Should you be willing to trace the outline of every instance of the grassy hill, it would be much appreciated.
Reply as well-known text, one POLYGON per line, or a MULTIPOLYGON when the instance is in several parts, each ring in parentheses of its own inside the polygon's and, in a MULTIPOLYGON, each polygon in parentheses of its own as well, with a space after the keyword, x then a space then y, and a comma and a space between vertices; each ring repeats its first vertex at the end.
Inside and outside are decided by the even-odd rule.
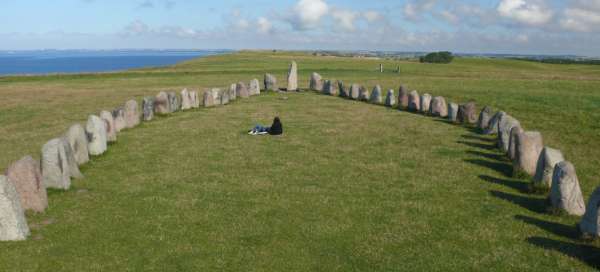
MULTIPOLYGON (((159 270, 441 270, 590 270, 600 265, 599 244, 578 241, 575 226, 579 218, 546 214, 543 196, 524 193, 528 181, 509 178, 510 164, 493 146, 493 137, 484 137, 467 128, 451 125, 439 119, 308 92, 287 94, 267 94, 223 107, 178 113, 121 133, 108 152, 82 168, 86 179, 74 181, 74 188, 66 192, 51 191, 47 213, 27 215, 33 236, 26 242, 0 243, 0 270, 159 270), (256 123, 269 123, 275 115, 281 116, 286 133, 283 137, 249 137, 244 132, 256 123)), ((326 78, 397 90, 401 83, 425 93, 444 96, 455 102, 476 101, 479 106, 489 105, 506 111, 520 120, 525 129, 541 131, 546 145, 560 149, 575 164, 586 200, 600 181, 600 66, 542 64, 524 61, 459 58, 449 65, 313 56, 295 53, 240 52, 194 60, 170 67, 142 69, 117 73, 0 78, 0 135, 0 165, 5 166, 27 154, 38 156, 44 142, 63 133, 73 122, 85 122, 87 116, 163 90, 218 87, 262 77, 265 72, 274 73, 282 84, 290 61, 298 61, 301 87, 307 87, 310 72, 316 71, 326 78), (382 61, 390 72, 378 73, 378 66, 382 61), (401 74, 391 72, 400 64, 401 74)))

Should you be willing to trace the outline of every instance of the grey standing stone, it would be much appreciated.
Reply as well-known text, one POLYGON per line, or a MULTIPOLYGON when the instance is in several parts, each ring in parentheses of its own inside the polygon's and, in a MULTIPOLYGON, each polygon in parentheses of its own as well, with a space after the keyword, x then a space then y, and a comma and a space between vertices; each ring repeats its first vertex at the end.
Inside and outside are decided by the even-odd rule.
POLYGON ((297 71, 298 73, 297 65, 295 61, 292 61, 289 68, 287 79, 288 80, 287 91, 298 91, 298 78, 297 71))
POLYGON ((236 100, 237 99, 236 92, 237 84, 231 84, 228 90, 227 91, 229 95, 229 100, 232 101, 236 100))
POLYGON ((458 121, 463 124, 474 124, 477 122, 476 105, 474 102, 468 102, 468 103, 460 105, 459 108, 458 117, 458 121))
POLYGON ((430 109, 432 97, 430 94, 426 93, 420 96, 420 112, 425 113, 429 113, 430 111, 430 109))
POLYGON ((225 105, 229 104, 230 101, 230 97, 228 92, 224 91, 221 91, 220 89, 216 92, 218 92, 218 98, 220 99, 220 103, 221 105, 225 105))
POLYGON ((250 95, 248 90, 246 84, 242 82, 238 82, 236 86, 236 96, 242 98, 249 98, 250 95))
POLYGON ((516 139, 519 134, 524 132, 520 125, 512 128, 510 133, 509 140, 509 145, 507 154, 510 160, 513 161, 516 159, 516 153, 517 155, 516 146, 516 139))
POLYGON ((181 110, 188 110, 192 108, 192 99, 187 88, 186 88, 182 90, 180 96, 181 94, 181 110))
POLYGON ((0 241, 14 241, 25 240, 30 234, 22 206, 21 205, 18 193, 13 184, 8 181, 6 177, 0 175, 0 241))
POLYGON ((24 210, 32 210, 36 212, 43 212, 48 206, 47 194, 46 189, 43 183, 42 176, 39 163, 30 156, 25 156, 18 161, 10 165, 6 172, 6 176, 9 182, 13 184, 19 195, 21 204, 24 210))
POLYGON ((168 97, 169 111, 171 113, 179 111, 181 108, 181 103, 179 98, 175 92, 169 92, 167 93, 168 97))
POLYGON ((369 91, 363 86, 360 86, 359 91, 359 100, 362 101, 368 101, 370 97, 369 91))
POLYGON ((396 103, 396 99, 393 88, 387 91, 385 102, 385 106, 390 107, 394 107, 396 103))
POLYGON ((60 138, 55 138, 46 143, 42 148, 41 168, 44 186, 47 188, 69 189, 71 184, 70 177, 71 177, 69 163, 67 159, 67 154, 63 144, 60 138))
POLYGON ((129 128, 133 128, 137 126, 140 122, 141 116, 137 101, 133 100, 130 100, 126 102, 125 107, 125 119, 126 127, 129 128))
POLYGON ((399 109, 407 109, 409 104, 409 92, 406 86, 405 85, 401 85, 399 89, 398 98, 398 105, 399 109))
POLYGON ((488 128, 484 130, 483 134, 489 135, 498 133, 498 129, 500 120, 506 115, 506 113, 502 111, 500 111, 493 115, 489 122, 488 128))
POLYGON ((488 129, 490 124, 490 121, 492 117, 492 110, 489 106, 485 106, 481 112, 480 111, 479 117, 477 123, 477 127, 482 131, 484 131, 488 129))
POLYGON ((278 86, 276 77, 274 75, 270 74, 266 73, 268 74, 265 74, 264 79, 265 90, 270 91, 278 91, 278 86))
MULTIPOLYGON (((143 120, 146 121, 150 121, 153 119, 154 115, 154 103, 155 105, 154 97, 144 97, 142 102, 143 120)), ((193 97, 193 93, 196 93, 192 91, 191 96, 192 97, 193 97)))
POLYGON ((100 155, 104 153, 107 149, 107 143, 106 126, 104 121, 97 116, 93 115, 89 115, 86 127, 86 133, 88 137, 88 150, 90 155, 100 155))
POLYGON ((369 103, 376 104, 382 104, 383 102, 382 93, 382 89, 380 85, 376 85, 373 89, 371 94, 369 98, 369 103))
POLYGON ((356 84, 352 84, 350 88, 350 95, 349 97, 354 100, 358 100, 360 95, 360 85, 356 84))
POLYGON ((169 97, 167 93, 162 91, 156 95, 154 103, 154 109, 156 114, 166 114, 170 113, 170 106, 169 97))
POLYGON ((342 97, 346 98, 350 96, 350 95, 347 88, 345 86, 343 81, 339 80, 337 82, 339 92, 339 96, 342 97))
POLYGON ((338 94, 335 84, 331 81, 329 80, 325 80, 323 86, 323 93, 328 95, 335 96, 338 94))
POLYGON ((118 132, 126 128, 125 114, 125 110, 124 107, 119 107, 115 109, 114 109, 112 113, 114 122, 115 124, 115 130, 118 132))
POLYGON ((585 205, 577 176, 573 165, 567 161, 563 161, 556 164, 553 174, 550 196, 550 200, 553 208, 560 210, 566 211, 568 214, 580 216, 585 213, 585 205))
MULTIPOLYGON (((199 99, 198 92, 199 91, 193 90, 195 91, 190 91, 190 94, 189 92, 192 102, 192 108, 199 108, 201 103, 199 99)), ((234 95, 235 93, 235 88, 234 90, 234 95)))
POLYGON ((416 112, 420 111, 421 102, 420 101, 420 97, 417 91, 415 90, 414 90, 410 92, 408 96, 408 110, 411 111, 416 112))
POLYGON ((204 107, 212 107, 216 106, 217 102, 216 100, 215 102, 215 98, 213 94, 213 90, 205 90, 203 97, 203 103, 204 107))
POLYGON ((83 165, 89 161, 88 140, 86 133, 83 127, 79 124, 73 124, 68 130, 65 135, 65 137, 71 148, 73 152, 75 161, 79 165, 83 165))
POLYGON ((516 126, 520 126, 520 122, 511 116, 509 115, 503 115, 499 122, 498 123, 498 145, 499 149, 503 152, 508 152, 510 136, 510 132, 512 128, 516 126))
POLYGON ((543 138, 540 132, 534 131, 526 131, 522 133, 519 133, 516 137, 515 153, 514 167, 515 171, 522 171, 530 176, 535 175, 539 157, 544 147, 543 142, 543 138))
POLYGON ((379 70, 381 74, 382 73, 384 72, 384 68, 383 64, 380 64, 379 70))
POLYGON ((260 95, 260 84, 258 79, 254 79, 250 81, 249 88, 249 94, 252 96, 256 95, 260 95))
POLYGON ((314 72, 311 74, 309 88, 312 90, 322 92, 324 89, 324 84, 321 76, 317 73, 314 72))
POLYGON ((107 111, 101 111, 99 116, 105 123, 106 130, 107 134, 107 141, 110 142, 116 142, 117 140, 117 133, 115 124, 112 113, 107 111))
POLYGON ((564 156, 560 150, 554 149, 549 147, 545 147, 542 151, 539 158, 537 163, 536 172, 534 176, 533 181, 534 186, 539 187, 546 188, 550 188, 552 182, 552 178, 554 167, 560 162, 565 160, 564 156))
POLYGON ((431 102, 431 106, 430 111, 431 115, 444 118, 448 116, 448 107, 445 98, 440 96, 436 96, 435 98, 434 96, 431 102))
POLYGON ((449 103, 448 106, 448 120, 451 122, 457 122, 458 118, 457 119, 458 115, 459 105, 455 103, 449 103))
POLYGON ((594 191, 589 199, 585 213, 579 224, 579 229, 584 235, 589 236, 596 238, 600 237, 600 186, 594 190, 594 191))

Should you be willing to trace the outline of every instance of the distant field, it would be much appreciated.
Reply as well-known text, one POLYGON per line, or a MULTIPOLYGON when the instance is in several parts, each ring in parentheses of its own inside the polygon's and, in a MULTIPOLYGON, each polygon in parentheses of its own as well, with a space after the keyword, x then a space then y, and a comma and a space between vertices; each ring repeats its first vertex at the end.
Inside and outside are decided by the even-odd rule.
MULTIPOLYGON (((269 94, 219 108, 191 111, 156 120, 120 134, 119 142, 82 169, 86 179, 75 182, 72 191, 51 193, 47 213, 27 216, 33 231, 31 240, 17 243, 0 243, 0 271, 25 270, 268 270, 482 270, 590 270, 600 265, 600 245, 579 241, 574 227, 579 218, 545 214, 543 196, 525 194, 526 181, 509 178, 510 163, 493 148, 493 138, 480 136, 468 129, 424 116, 307 92, 288 94, 269 94), (257 122, 269 123, 274 115, 281 116, 287 133, 282 137, 250 137, 243 133, 257 122)), ((412 89, 446 97, 455 102, 475 100, 480 107, 487 105, 506 111, 520 120, 526 130, 540 130, 547 145, 560 149, 576 167, 586 202, 593 189, 600 185, 600 66, 545 64, 525 61, 460 58, 448 65, 312 56, 294 53, 242 52, 198 59, 170 67, 101 74, 25 77, 0 77, 0 165, 4 167, 28 153, 37 157, 44 142, 63 133, 73 122, 84 122, 89 114, 113 108, 132 98, 138 99, 165 90, 217 87, 261 77, 267 72, 275 74, 283 86, 289 62, 296 59, 300 70, 300 86, 306 88, 311 71, 319 72, 323 77, 372 86, 380 83, 385 90, 405 84, 412 89), (378 73, 378 64, 383 62, 388 72, 378 73), (400 74, 392 72, 400 64, 400 74)))

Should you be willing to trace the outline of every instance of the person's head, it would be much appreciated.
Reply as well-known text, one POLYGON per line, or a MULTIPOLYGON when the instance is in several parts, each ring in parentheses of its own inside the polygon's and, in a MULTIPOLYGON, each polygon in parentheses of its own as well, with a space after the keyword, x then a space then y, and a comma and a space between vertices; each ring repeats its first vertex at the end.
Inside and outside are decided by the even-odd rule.
POLYGON ((275 117, 273 121, 274 125, 276 123, 281 123, 280 118, 279 117, 275 117))

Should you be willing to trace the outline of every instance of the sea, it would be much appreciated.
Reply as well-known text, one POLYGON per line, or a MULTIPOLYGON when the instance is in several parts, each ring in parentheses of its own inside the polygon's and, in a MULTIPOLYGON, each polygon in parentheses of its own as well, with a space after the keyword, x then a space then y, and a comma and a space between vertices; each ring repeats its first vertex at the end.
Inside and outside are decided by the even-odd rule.
POLYGON ((76 73, 110 72, 147 67, 155 67, 172 65, 184 61, 196 58, 229 52, 229 50, 37 50, 33 51, 0 51, 0 76, 15 75, 71 74, 76 73))

